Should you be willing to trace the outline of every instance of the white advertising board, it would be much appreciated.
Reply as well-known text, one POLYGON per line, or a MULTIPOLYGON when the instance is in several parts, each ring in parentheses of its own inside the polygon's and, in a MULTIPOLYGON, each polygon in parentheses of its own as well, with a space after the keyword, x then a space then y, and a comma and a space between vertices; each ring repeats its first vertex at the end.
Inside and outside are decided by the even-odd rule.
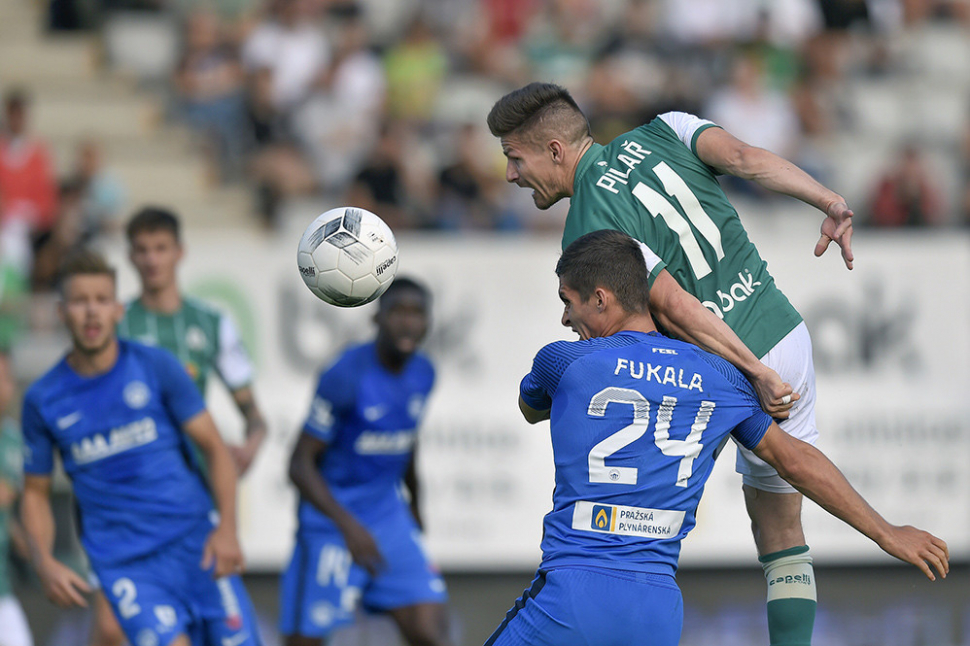
MULTIPOLYGON (((891 522, 921 525, 947 539, 954 555, 970 556, 970 426, 965 411, 970 382, 970 239, 967 235, 856 238, 857 269, 848 273, 835 258, 812 258, 810 232, 795 226, 795 232, 756 227, 752 232, 777 281, 807 320, 814 338, 819 395, 818 422, 823 434, 819 445, 891 522)), ((559 325, 561 313, 553 270, 558 254, 557 237, 430 237, 401 235, 401 272, 428 282, 435 296, 433 330, 425 347, 437 365, 438 379, 419 442, 423 505, 429 549, 444 570, 532 569, 538 564, 542 517, 550 506, 553 481, 548 425, 526 425, 516 407, 518 384, 541 345, 573 334, 559 325)), ((318 302, 302 284, 295 262, 295 241, 275 241, 230 232, 191 239, 181 278, 188 291, 223 306, 236 318, 258 366, 256 392, 271 427, 270 438, 240 488, 240 530, 251 569, 279 570, 289 557, 295 525, 295 493, 285 477, 289 452, 308 407, 317 371, 348 342, 371 336, 373 305, 347 311, 318 302)), ((683 547, 683 565, 734 565, 754 562, 754 551, 731 450, 719 460, 698 513, 698 525, 683 547)), ((885 558, 874 545, 807 502, 803 521, 815 557, 826 562, 881 562, 885 558)), ((241 423, 218 384, 209 393, 211 405, 228 439, 238 437, 241 423)), ((118 251, 115 258, 122 270, 120 290, 125 298, 136 293, 136 279, 118 251)))

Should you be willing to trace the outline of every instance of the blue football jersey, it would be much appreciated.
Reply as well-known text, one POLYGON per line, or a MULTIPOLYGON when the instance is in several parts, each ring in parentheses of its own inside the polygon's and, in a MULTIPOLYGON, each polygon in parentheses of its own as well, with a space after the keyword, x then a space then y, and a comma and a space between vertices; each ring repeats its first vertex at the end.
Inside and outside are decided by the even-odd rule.
POLYGON ((53 469, 55 447, 72 482, 78 507, 81 540, 93 564, 110 565, 149 554, 207 521, 213 506, 203 480, 190 458, 181 425, 205 409, 203 400, 188 375, 170 352, 120 340, 118 362, 106 373, 91 377, 77 374, 64 359, 31 386, 25 394, 22 421, 25 449, 24 472, 36 475, 49 475, 53 469))
MULTIPOLYGON (((392 373, 379 362, 375 343, 353 346, 345 351, 332 366, 321 374, 303 431, 327 443, 328 447, 319 464, 319 470, 336 500, 363 522, 408 509, 400 492, 401 483, 412 455, 419 423, 434 382, 434 368, 423 354, 413 355, 400 373, 392 373)), ((332 521, 309 502, 301 500, 299 510, 300 530, 332 529, 332 521)))
POLYGON ((535 358, 532 370, 522 381, 519 394, 535 410, 549 410, 556 477, 552 511, 544 518, 543 566, 588 565, 670 574, 676 570, 681 541, 695 524, 695 512, 720 447, 731 433, 747 449, 757 446, 772 421, 763 411, 751 386, 732 365, 693 346, 652 333, 624 332, 612 336, 577 342, 557 342, 544 347, 535 358))

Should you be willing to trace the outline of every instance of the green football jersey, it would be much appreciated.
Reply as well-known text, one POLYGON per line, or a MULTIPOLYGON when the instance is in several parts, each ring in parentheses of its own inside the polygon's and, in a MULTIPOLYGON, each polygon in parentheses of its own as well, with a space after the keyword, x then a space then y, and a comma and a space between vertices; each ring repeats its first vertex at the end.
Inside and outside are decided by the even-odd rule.
POLYGON ((205 395, 209 375, 214 370, 230 391, 249 385, 252 378, 252 366, 233 321, 218 310, 197 299, 183 296, 181 308, 173 314, 163 314, 147 310, 140 299, 135 299, 127 305, 124 317, 118 328, 119 336, 147 344, 165 348, 174 353, 195 382, 201 393, 205 395))
POLYGON ((667 113, 605 145, 593 144, 579 162, 562 241, 564 249, 579 236, 600 229, 617 229, 646 244, 662 260, 651 271, 651 283, 661 269, 666 268, 680 285, 726 322, 757 357, 762 357, 803 320, 778 287, 753 243, 749 239, 737 213, 718 184, 714 170, 696 157, 696 135, 715 124, 684 113, 667 113))
MULTIPOLYGON (((19 430, 15 422, 8 418, 4 418, 0 424, 0 479, 18 491, 22 488, 22 480, 23 444, 19 430)), ((9 546, 10 542, 9 523, 12 516, 12 509, 0 509, 0 598, 12 593, 12 588, 9 569, 9 546)))

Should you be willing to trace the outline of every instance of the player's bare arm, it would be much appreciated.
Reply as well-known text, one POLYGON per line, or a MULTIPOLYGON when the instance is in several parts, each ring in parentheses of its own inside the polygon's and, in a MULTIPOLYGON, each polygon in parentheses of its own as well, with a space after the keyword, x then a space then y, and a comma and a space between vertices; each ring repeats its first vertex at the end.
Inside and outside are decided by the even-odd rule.
POLYGON ((409 493, 410 497, 410 507, 416 523, 419 529, 423 530, 424 528, 422 516, 420 511, 419 488, 419 479, 417 473, 417 441, 414 442, 410 461, 404 475, 403 482, 409 493))
POLYGON ((840 248, 844 263, 848 269, 852 269, 854 256, 851 247, 853 211, 847 206, 843 197, 824 186, 795 164, 767 150, 746 144, 721 128, 708 128, 697 137, 696 150, 698 156, 702 161, 720 172, 753 181, 769 190, 794 197, 816 208, 826 214, 821 226, 820 237, 815 249, 815 256, 821 256, 833 240, 840 248))
POLYGON ((747 348, 734 331, 695 297, 684 290, 667 270, 663 269, 659 273, 650 289, 650 309, 661 325, 674 335, 722 357, 737 367, 754 385, 763 409, 773 417, 784 419, 788 417, 790 409, 800 396, 773 370, 765 365, 747 348))
POLYGON ((321 476, 317 467, 318 462, 327 449, 327 443, 306 433, 301 433, 294 448, 290 461, 289 470, 290 479, 300 492, 301 496, 334 521, 341 532, 354 561, 374 575, 384 566, 384 560, 375 541, 368 530, 344 507, 334 498, 327 483, 321 476))
POLYGON ((550 419, 550 409, 542 410, 537 410, 528 405, 520 395, 518 402, 520 411, 521 411, 526 421, 531 424, 535 424, 542 421, 550 419))
POLYGON ((916 566, 931 580, 936 580, 933 569, 945 578, 949 570, 949 552, 945 542, 929 533, 911 526, 896 526, 889 523, 865 501, 846 479, 839 469, 818 449, 787 434, 777 424, 773 423, 754 453, 773 466, 785 480, 828 512, 850 525, 871 539, 890 555, 916 566))
POLYGON ((50 504, 51 477, 47 476, 25 475, 24 482, 24 490, 21 502, 21 517, 25 532, 32 563, 41 581, 45 593, 51 601, 62 607, 87 606, 87 602, 83 594, 91 592, 88 584, 78 575, 65 565, 56 560, 53 555, 53 545, 55 533, 55 523, 50 504))
POLYGON ((213 574, 217 578, 242 571, 244 563, 243 555, 237 537, 236 508, 236 468, 210 414, 205 410, 183 424, 183 430, 198 446, 205 456, 209 470, 213 497, 220 516, 219 526, 210 534, 205 547, 202 564, 204 569, 215 566, 213 574))
POLYGON ((245 442, 240 446, 229 446, 228 448, 240 475, 244 474, 251 465, 267 434, 267 426, 264 418, 257 404, 251 387, 246 386, 232 391, 232 396, 245 421, 245 442))

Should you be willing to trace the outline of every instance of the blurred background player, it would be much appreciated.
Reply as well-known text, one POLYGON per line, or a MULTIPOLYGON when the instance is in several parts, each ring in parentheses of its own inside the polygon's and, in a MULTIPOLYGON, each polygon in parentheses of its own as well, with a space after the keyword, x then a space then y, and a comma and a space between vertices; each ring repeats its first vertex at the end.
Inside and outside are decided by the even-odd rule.
POLYGON ((15 392, 15 384, 7 355, 0 351, 0 646, 33 646, 32 636, 21 605, 13 593, 10 569, 9 553, 12 547, 25 557, 27 553, 21 529, 14 514, 15 504, 22 486, 23 443, 18 426, 9 413, 15 392))
MULTIPOLYGON (((556 269, 564 308, 562 323, 579 334, 579 342, 558 341, 542 348, 520 387, 519 407, 530 424, 550 419, 556 474, 552 511, 545 517, 542 545, 543 559, 532 588, 524 593, 485 646, 624 646, 635 643, 668 646, 678 645, 683 623, 683 602, 675 578, 681 541, 694 526, 696 509, 718 453, 729 435, 764 459, 822 507, 866 535, 891 555, 913 564, 934 581, 933 567, 944 578, 949 568, 945 542, 915 527, 890 525, 859 496, 835 466, 818 449, 787 434, 763 411, 748 381, 723 359, 658 334, 649 310, 646 268, 637 242, 618 231, 601 230, 580 237, 563 252, 556 269)), ((772 589, 795 585, 782 577, 769 580, 772 589)))
POLYGON ((399 276, 379 299, 375 321, 378 328, 376 340, 348 348, 320 377, 311 409, 292 454, 289 473, 300 494, 299 524, 293 556, 281 582, 281 630, 288 646, 317 646, 336 629, 352 622, 358 606, 386 613, 395 621, 409 645, 449 645, 445 583, 427 557, 422 544, 416 466, 417 429, 434 382, 434 367, 418 349, 429 328, 430 294, 424 286, 408 278, 399 276), (402 479, 411 499, 402 495, 402 479))
MULTIPOLYGON (((675 335, 707 349, 712 349, 692 332, 700 318, 693 300, 665 298, 678 284, 727 323, 753 355, 779 374, 796 394, 782 394, 782 402, 800 399, 782 425, 784 431, 813 445, 819 435, 815 419, 815 377, 809 332, 802 318, 777 286, 716 178, 721 173, 755 181, 763 188, 797 198, 826 214, 814 254, 821 255, 833 240, 840 246, 846 267, 852 269, 852 213, 842 198, 790 162, 766 150, 745 144, 713 123, 683 112, 668 112, 603 146, 594 142, 587 119, 567 90, 554 84, 532 83, 499 99, 487 117, 491 133, 500 138, 507 160, 506 181, 533 189, 533 202, 545 210, 564 197, 571 198, 562 241, 564 248, 581 235, 599 229, 618 229, 644 243, 651 277, 651 307, 661 325, 675 335)), ((787 588, 784 595, 769 588, 767 611, 771 644, 810 645, 816 609, 815 579, 801 522, 802 496, 771 467, 739 444, 736 468, 742 475, 744 496, 759 557, 768 579, 808 572, 805 585, 787 588)), ((757 387, 763 404, 767 401, 755 374, 732 360, 757 387)))
MULTIPOLYGON (((167 349, 177 357, 204 398, 210 373, 215 371, 229 391, 245 421, 245 444, 228 447, 240 474, 244 474, 252 463, 267 433, 266 424, 256 403, 251 385, 253 374, 252 364, 232 319, 208 304, 180 293, 176 269, 184 254, 179 219, 169 209, 146 207, 135 213, 128 223, 126 232, 129 243, 129 257, 138 274, 141 286, 141 295, 128 303, 118 330, 119 336, 167 349)), ((98 592, 94 600, 93 646, 119 646, 124 638, 106 599, 98 592)), ((202 457, 196 448, 196 458, 202 457)))
POLYGON ((51 555, 55 527, 49 499, 55 448, 73 485, 78 507, 80 537, 94 571, 130 643, 184 646, 191 644, 226 644, 254 646, 260 643, 252 607, 239 575, 244 563, 236 532, 236 468, 195 385, 170 352, 118 339, 115 331, 124 310, 117 300, 115 272, 99 255, 81 250, 62 266, 60 313, 73 342, 67 355, 28 389, 24 400, 25 482, 21 513, 33 561, 47 597, 62 607, 85 606, 88 583, 51 555), (209 487, 190 456, 188 437, 201 449, 209 468, 209 487))

